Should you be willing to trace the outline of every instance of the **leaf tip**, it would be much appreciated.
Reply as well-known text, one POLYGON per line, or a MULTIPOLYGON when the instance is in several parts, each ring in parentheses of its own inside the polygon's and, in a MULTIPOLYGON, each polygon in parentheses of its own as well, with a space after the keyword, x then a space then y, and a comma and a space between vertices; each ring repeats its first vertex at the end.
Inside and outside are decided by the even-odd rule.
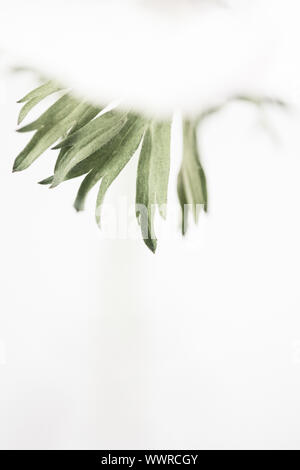
POLYGON ((22 170, 23 169, 17 159, 16 159, 13 164, 12 173, 18 172, 22 170))
POLYGON ((52 175, 51 177, 46 178, 38 182, 38 184, 43 185, 50 185, 52 183, 53 179, 52 175))
POLYGON ((153 254, 157 253, 156 252, 157 246, 157 239, 147 238, 148 239, 144 239, 144 241, 146 245, 153 254))
POLYGON ((73 205, 73 206, 76 211, 76 212, 80 212, 84 211, 84 204, 76 199, 73 205))

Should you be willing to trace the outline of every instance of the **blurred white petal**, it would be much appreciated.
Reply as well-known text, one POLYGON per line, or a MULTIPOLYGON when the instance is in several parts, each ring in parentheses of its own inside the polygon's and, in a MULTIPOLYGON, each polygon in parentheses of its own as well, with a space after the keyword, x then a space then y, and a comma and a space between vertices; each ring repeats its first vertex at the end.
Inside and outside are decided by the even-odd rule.
POLYGON ((299 3, 295 0, 235 0, 220 2, 209 0, 159 0, 95 0, 75 1, 2 0, 0 20, 0 47, 9 51, 20 61, 41 70, 45 74, 60 80, 91 99, 102 104, 120 98, 126 106, 157 114, 167 114, 180 107, 185 113, 196 113, 210 103, 237 92, 259 93, 279 96, 290 101, 298 101, 299 94, 300 72, 297 45, 299 41, 298 22, 299 3))

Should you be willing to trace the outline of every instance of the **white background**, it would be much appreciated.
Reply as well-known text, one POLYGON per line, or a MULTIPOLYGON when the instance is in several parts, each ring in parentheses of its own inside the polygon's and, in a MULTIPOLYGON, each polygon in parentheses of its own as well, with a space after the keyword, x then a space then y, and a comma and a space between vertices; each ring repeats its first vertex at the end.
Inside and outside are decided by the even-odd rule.
MULTIPOLYGON (((0 181, 1 200, 0 329, 0 448, 63 448, 132 449, 300 448, 300 301, 299 286, 300 118, 297 108, 286 114, 274 111, 264 116, 249 105, 233 105, 207 122, 200 136, 203 162, 208 176, 210 204, 208 216, 201 216, 198 228, 192 228, 186 241, 179 236, 160 241, 158 253, 153 257, 140 240, 105 240, 94 222, 93 214, 95 193, 91 194, 86 212, 79 215, 71 208, 78 182, 69 182, 52 191, 35 183, 50 174, 55 157, 49 152, 29 170, 20 174, 11 174, 12 161, 29 137, 14 133, 19 106, 14 102, 37 84, 31 74, 12 75, 5 72, 7 54, 2 62, 0 125, 1 138, 0 181), (267 122, 272 132, 266 132, 261 125, 267 122)), ((108 200, 115 201, 124 196, 134 199, 136 158, 112 188, 108 200)), ((180 139, 176 130, 174 137, 169 199, 172 204, 176 199, 176 176, 179 161, 180 139)), ((283 74, 283 85, 288 88, 287 76, 283 74)))

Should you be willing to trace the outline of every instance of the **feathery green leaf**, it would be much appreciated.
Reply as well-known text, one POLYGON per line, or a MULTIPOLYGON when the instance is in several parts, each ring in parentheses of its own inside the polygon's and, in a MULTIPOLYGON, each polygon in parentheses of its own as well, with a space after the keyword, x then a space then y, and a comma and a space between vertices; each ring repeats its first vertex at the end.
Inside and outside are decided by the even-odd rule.
POLYGON ((18 121, 19 125, 25 118, 34 106, 38 104, 44 99, 54 93, 62 89, 56 82, 52 81, 48 81, 48 82, 40 86, 34 90, 17 102, 20 103, 25 103, 21 110, 19 114, 18 121))
POLYGON ((129 118, 130 121, 127 125, 117 137, 117 141, 113 142, 111 148, 111 155, 108 150, 106 156, 110 158, 103 158, 103 165, 101 169, 102 174, 102 178, 97 197, 96 208, 96 220, 99 226, 100 225, 101 219, 101 207, 107 190, 115 179, 126 165, 138 148, 145 130, 146 119, 138 116, 133 115, 129 118))
MULTIPOLYGON (((32 124, 37 131, 30 141, 16 159, 13 168, 14 171, 20 171, 30 166, 35 160, 58 140, 63 137, 66 133, 86 110, 88 105, 84 102, 80 103, 75 99, 66 95, 61 98, 47 111, 36 121, 32 124)), ((28 129, 29 125, 26 130, 34 130, 32 128, 28 129)))
POLYGON ((101 178, 103 176, 106 169, 106 162, 111 159, 116 154, 125 153, 133 155, 137 147, 136 142, 140 140, 139 134, 135 136, 135 131, 139 129, 141 118, 131 114, 128 118, 126 123, 118 134, 99 150, 73 168, 65 178, 68 179, 88 173, 82 182, 77 195, 74 206, 78 211, 84 210, 84 205, 85 199, 88 193, 92 188, 101 178))
POLYGON ((52 187, 54 187, 61 183, 66 177, 70 170, 76 165, 91 155, 102 147, 114 137, 122 128, 126 122, 127 118, 126 114, 122 114, 114 111, 110 111, 93 120, 73 134, 72 134, 63 141, 63 148, 69 147, 69 150, 65 153, 56 167, 53 180, 52 187))
POLYGON ((198 220, 199 209, 202 207, 207 211, 207 187, 205 174, 199 158, 196 130, 196 123, 186 120, 183 124, 183 158, 181 168, 178 177, 177 187, 178 195, 182 211, 182 233, 185 234, 187 230, 187 221, 188 209, 191 209, 193 213, 196 224, 198 220))
POLYGON ((136 212, 137 218, 141 226, 142 235, 146 245, 154 252, 156 251, 157 241, 154 231, 153 225, 153 221, 155 210, 155 206, 158 205, 159 211, 162 217, 166 218, 166 211, 168 184, 170 165, 170 131, 171 129, 170 122, 163 122, 153 121, 146 131, 139 160, 137 176, 136 199, 136 212))

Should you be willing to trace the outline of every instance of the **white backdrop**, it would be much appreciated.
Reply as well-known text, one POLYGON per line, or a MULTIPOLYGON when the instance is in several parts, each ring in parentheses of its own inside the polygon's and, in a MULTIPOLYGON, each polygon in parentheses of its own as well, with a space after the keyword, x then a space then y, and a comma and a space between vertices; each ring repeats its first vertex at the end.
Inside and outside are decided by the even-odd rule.
MULTIPOLYGON (((14 102, 34 85, 33 76, 1 74, 0 122, 1 142, 0 179, 1 205, 0 326, 0 448, 123 448, 189 448, 300 448, 300 305, 299 282, 300 259, 299 236, 300 113, 296 110, 286 115, 277 111, 265 117, 273 130, 268 134, 262 128, 261 115, 249 105, 234 105, 206 123, 201 136, 203 160, 208 175, 210 206, 209 214, 200 218, 199 226, 183 242, 179 236, 160 241, 158 253, 153 257, 140 240, 105 240, 94 223, 93 213, 95 192, 90 198, 86 213, 77 215, 71 207, 78 183, 70 182, 52 191, 34 183, 49 174, 54 159, 50 152, 25 173, 11 174, 12 161, 28 137, 14 132, 18 107, 14 102)), ((136 160, 132 162, 108 195, 111 202, 127 194, 134 198, 136 160)), ((170 187, 170 202, 176 199, 175 177, 178 167, 179 139, 175 132, 170 187)))

